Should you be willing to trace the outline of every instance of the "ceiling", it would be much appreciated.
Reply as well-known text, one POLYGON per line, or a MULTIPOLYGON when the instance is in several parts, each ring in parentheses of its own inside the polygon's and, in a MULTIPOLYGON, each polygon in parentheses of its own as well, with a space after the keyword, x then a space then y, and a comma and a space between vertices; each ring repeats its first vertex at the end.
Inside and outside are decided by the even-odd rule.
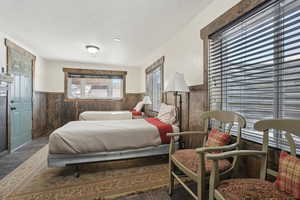
POLYGON ((0 13, 0 31, 30 47, 39 55, 49 59, 53 59, 84 62, 103 63, 116 65, 137 66, 140 61, 165 42, 185 24, 189 22, 192 18, 208 4, 209 0, 1 0, 0 13), (101 52, 95 56, 90 55, 85 51, 85 46, 91 44, 100 46, 101 52), (121 38, 120 42, 113 41, 113 38, 121 38))

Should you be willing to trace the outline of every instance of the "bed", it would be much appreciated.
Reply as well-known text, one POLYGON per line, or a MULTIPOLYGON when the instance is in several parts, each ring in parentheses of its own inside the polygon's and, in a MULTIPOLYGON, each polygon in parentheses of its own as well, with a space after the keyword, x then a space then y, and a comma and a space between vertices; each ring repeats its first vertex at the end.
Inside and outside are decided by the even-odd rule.
POLYGON ((136 111, 132 110, 133 111, 88 111, 82 112, 79 116, 79 120, 84 121, 93 121, 112 120, 122 120, 139 119, 143 118, 144 114, 141 112, 136 111))
MULTIPOLYGON (((179 132, 178 125, 174 124, 176 117, 170 115, 174 115, 175 111, 169 112, 172 107, 165 105, 167 106, 162 106, 164 112, 160 112, 157 118, 151 118, 131 120, 117 120, 95 121, 73 121, 54 131, 49 138, 49 144, 48 167, 64 167, 70 165, 76 165, 85 163, 107 161, 143 157, 168 154, 170 138, 165 134, 172 132, 179 132)), ((177 142, 175 146, 180 146, 177 142)))
POLYGON ((134 110, 124 111, 88 111, 82 112, 79 116, 79 120, 84 121, 93 121, 112 120, 124 120, 135 119, 139 119, 143 118, 144 114, 145 113, 141 112, 144 106, 144 102, 142 101, 141 101, 137 103, 137 105, 132 109, 134 110))

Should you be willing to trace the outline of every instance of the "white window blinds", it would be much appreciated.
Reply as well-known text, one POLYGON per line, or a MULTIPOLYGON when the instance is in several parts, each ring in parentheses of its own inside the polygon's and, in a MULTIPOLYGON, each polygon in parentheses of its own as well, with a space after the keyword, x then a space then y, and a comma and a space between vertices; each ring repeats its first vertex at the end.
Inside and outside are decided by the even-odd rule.
POLYGON ((161 71, 161 66, 158 67, 151 71, 146 74, 146 78, 147 94, 150 96, 152 103, 153 104, 149 105, 151 110, 157 112, 158 112, 160 107, 162 94, 162 83, 161 79, 162 79, 161 75, 162 69, 161 71))
MULTIPOLYGON (((247 120, 247 127, 243 132, 243 137, 258 142, 262 142, 262 133, 257 132, 253 129, 253 125, 257 120, 277 118, 287 118, 300 119, 300 0, 280 0, 276 1, 269 1, 268 5, 258 8, 234 24, 210 36, 209 65, 209 92, 210 108, 213 110, 219 109, 237 112, 244 116, 247 120)), ((270 135, 270 145, 286 150, 286 144, 279 132, 273 131, 270 135)), ((295 137, 298 147, 298 153, 300 153, 300 139, 295 137)))

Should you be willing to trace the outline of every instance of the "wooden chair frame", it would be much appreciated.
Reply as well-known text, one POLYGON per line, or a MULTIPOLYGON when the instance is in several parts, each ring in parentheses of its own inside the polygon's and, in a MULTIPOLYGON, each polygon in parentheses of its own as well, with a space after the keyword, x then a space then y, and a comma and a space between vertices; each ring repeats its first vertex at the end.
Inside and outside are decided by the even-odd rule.
POLYGON ((275 129, 281 131, 285 131, 285 137, 289 143, 291 156, 292 155, 296 156, 296 145, 294 140, 290 133, 300 137, 300 120, 286 119, 276 119, 272 120, 262 120, 255 123, 254 128, 259 131, 263 131, 263 142, 261 151, 249 150, 239 150, 217 154, 207 154, 207 159, 213 160, 213 167, 210 178, 209 200, 215 200, 213 199, 222 200, 226 200, 216 188, 217 188, 220 182, 220 176, 218 168, 218 160, 232 157, 247 156, 255 156, 261 158, 260 179, 265 180, 267 174, 276 177, 278 172, 271 169, 267 169, 267 157, 268 149, 269 133, 269 129, 275 129))
MULTIPOLYGON (((206 153, 219 151, 223 151, 238 150, 241 138, 241 129, 246 126, 246 122, 244 118, 239 114, 227 111, 209 111, 211 112, 206 112, 201 115, 201 119, 205 122, 204 131, 190 131, 178 133, 172 133, 167 135, 171 137, 169 156, 169 195, 172 195, 174 187, 174 183, 175 179, 189 192, 194 199, 198 200, 202 200, 205 198, 204 195, 205 183, 208 182, 209 177, 205 173, 205 157, 206 153), (208 126, 210 119, 214 119, 220 122, 220 128, 222 128, 222 131, 226 132, 226 125, 229 124, 227 132, 230 134, 234 123, 238 123, 238 128, 237 139, 235 143, 229 145, 216 147, 205 147, 197 148, 196 151, 198 154, 200 162, 197 174, 186 167, 176 159, 173 155, 175 151, 175 137, 181 136, 192 135, 205 135, 204 142, 203 144, 205 144, 209 130, 208 126), (174 170, 175 166, 179 169, 190 178, 197 183, 197 195, 193 193, 183 181, 179 177, 174 170)), ((221 176, 228 176, 234 168, 237 163, 237 157, 234 157, 231 168, 221 173, 221 176)))

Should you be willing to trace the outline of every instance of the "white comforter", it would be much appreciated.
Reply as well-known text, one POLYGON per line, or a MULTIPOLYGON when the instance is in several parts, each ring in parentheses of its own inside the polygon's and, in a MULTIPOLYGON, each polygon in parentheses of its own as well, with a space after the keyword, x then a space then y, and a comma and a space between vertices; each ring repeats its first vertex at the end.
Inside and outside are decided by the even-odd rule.
MULTIPOLYGON (((119 150, 140 148, 150 146, 156 146, 161 144, 161 141, 159 131, 156 126, 153 125, 143 119, 139 119, 135 120, 125 120, 95 121, 73 121, 56 130, 50 135, 49 142, 49 150, 51 154, 80 154, 96 152, 103 152, 119 150)), ((173 132, 178 132, 178 128, 173 125, 173 132)))
POLYGON ((90 121, 99 120, 97 121, 106 120, 127 120, 132 119, 132 113, 128 111, 85 111, 79 115, 79 120, 84 121, 90 121))

